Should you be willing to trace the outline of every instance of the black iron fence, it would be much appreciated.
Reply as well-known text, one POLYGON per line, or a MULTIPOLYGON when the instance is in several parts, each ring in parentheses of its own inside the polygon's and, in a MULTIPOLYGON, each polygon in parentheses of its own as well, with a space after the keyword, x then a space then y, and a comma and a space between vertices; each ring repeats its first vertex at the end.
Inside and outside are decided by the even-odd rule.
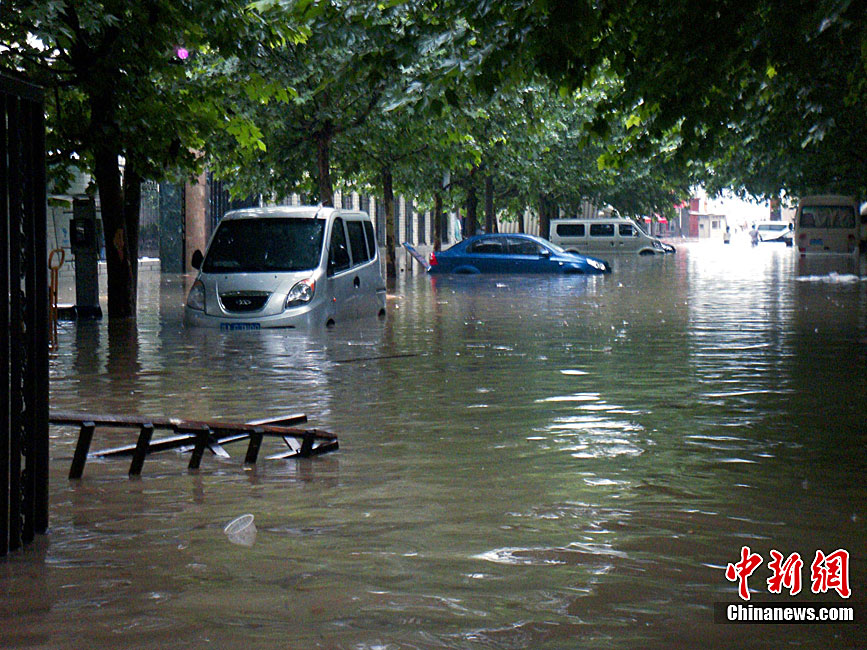
POLYGON ((0 287, 7 297, 0 300, 0 414, 0 556, 18 548, 48 529, 48 297, 47 293, 45 144, 42 90, 16 79, 0 75, 0 242, 0 287))
POLYGON ((207 218, 209 222, 210 232, 216 227, 227 211, 251 207, 259 207, 261 204, 261 198, 257 195, 253 195, 238 199, 232 199, 225 183, 214 178, 212 173, 208 173, 207 180, 209 191, 209 197, 207 208, 208 213, 207 218))

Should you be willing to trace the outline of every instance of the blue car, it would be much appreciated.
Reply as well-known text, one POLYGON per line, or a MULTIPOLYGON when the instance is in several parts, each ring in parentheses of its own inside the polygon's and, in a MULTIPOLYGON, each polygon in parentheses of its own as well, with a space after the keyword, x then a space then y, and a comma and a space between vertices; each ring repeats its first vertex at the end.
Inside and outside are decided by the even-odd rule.
POLYGON ((536 236, 521 234, 483 234, 464 240, 443 251, 432 253, 429 264, 429 273, 477 274, 482 273, 514 273, 597 274, 611 272, 610 264, 604 260, 568 252, 558 246, 536 236))

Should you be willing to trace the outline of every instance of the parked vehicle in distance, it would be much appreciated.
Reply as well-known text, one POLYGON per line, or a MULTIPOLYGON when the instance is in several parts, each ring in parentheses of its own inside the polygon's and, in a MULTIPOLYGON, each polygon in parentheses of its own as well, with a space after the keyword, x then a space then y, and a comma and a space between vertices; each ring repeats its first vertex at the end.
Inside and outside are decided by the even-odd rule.
POLYGON ((218 327, 223 330, 244 330, 270 327, 329 326, 339 322, 365 316, 385 315, 385 283, 382 277, 373 225, 367 213, 323 207, 308 206, 243 209, 226 213, 214 232, 204 256, 197 250, 193 256, 193 265, 200 270, 188 296, 185 308, 185 323, 193 326, 218 327))
POLYGON ((675 247, 647 234, 636 222, 627 218, 614 216, 610 217, 586 219, 580 218, 555 219, 550 222, 550 241, 569 251, 583 254, 634 253, 641 255, 675 253, 675 247))
POLYGON ((519 234, 482 234, 462 241, 445 250, 430 254, 429 273, 475 274, 482 273, 514 273, 597 274, 611 272, 610 264, 603 260, 568 252, 558 246, 533 235, 519 234))
POLYGON ((799 202, 795 218, 795 239, 800 254, 825 253, 852 254, 859 248, 860 227, 867 227, 859 223, 859 203, 854 197, 838 195, 818 195, 803 197, 799 202))
POLYGON ((787 222, 779 221, 768 221, 764 222, 759 222, 756 226, 758 233, 759 242, 770 242, 783 243, 787 246, 793 246, 793 225, 787 222))

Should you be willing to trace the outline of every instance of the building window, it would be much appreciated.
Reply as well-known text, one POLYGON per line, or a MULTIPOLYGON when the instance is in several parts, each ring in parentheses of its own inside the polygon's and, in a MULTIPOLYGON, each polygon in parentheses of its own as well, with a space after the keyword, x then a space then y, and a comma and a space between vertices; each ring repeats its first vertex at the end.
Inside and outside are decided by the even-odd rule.
POLYGON ((426 243, 426 211, 418 211, 418 238, 417 243, 422 244, 426 243))
POLYGON ((405 201, 404 219, 405 221, 405 233, 406 237, 405 241, 412 243, 414 241, 413 232, 413 215, 414 207, 412 201, 410 200, 405 201))
POLYGON ((384 201, 377 201, 375 205, 376 219, 376 233, 379 246, 384 247, 386 243, 386 239, 385 222, 386 222, 385 207, 384 201))

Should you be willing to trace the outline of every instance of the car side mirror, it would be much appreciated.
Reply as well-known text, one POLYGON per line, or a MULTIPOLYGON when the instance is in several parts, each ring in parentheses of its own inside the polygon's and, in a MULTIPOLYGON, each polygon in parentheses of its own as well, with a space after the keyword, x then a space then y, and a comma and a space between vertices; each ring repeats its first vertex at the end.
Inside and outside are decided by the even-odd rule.
POLYGON ((200 270, 203 262, 203 255, 201 251, 196 249, 192 255, 191 260, 191 265, 195 270, 200 270))
POLYGON ((546 248, 542 248, 539 254, 540 256, 541 257, 546 258, 550 258, 552 254, 550 250, 546 248))

